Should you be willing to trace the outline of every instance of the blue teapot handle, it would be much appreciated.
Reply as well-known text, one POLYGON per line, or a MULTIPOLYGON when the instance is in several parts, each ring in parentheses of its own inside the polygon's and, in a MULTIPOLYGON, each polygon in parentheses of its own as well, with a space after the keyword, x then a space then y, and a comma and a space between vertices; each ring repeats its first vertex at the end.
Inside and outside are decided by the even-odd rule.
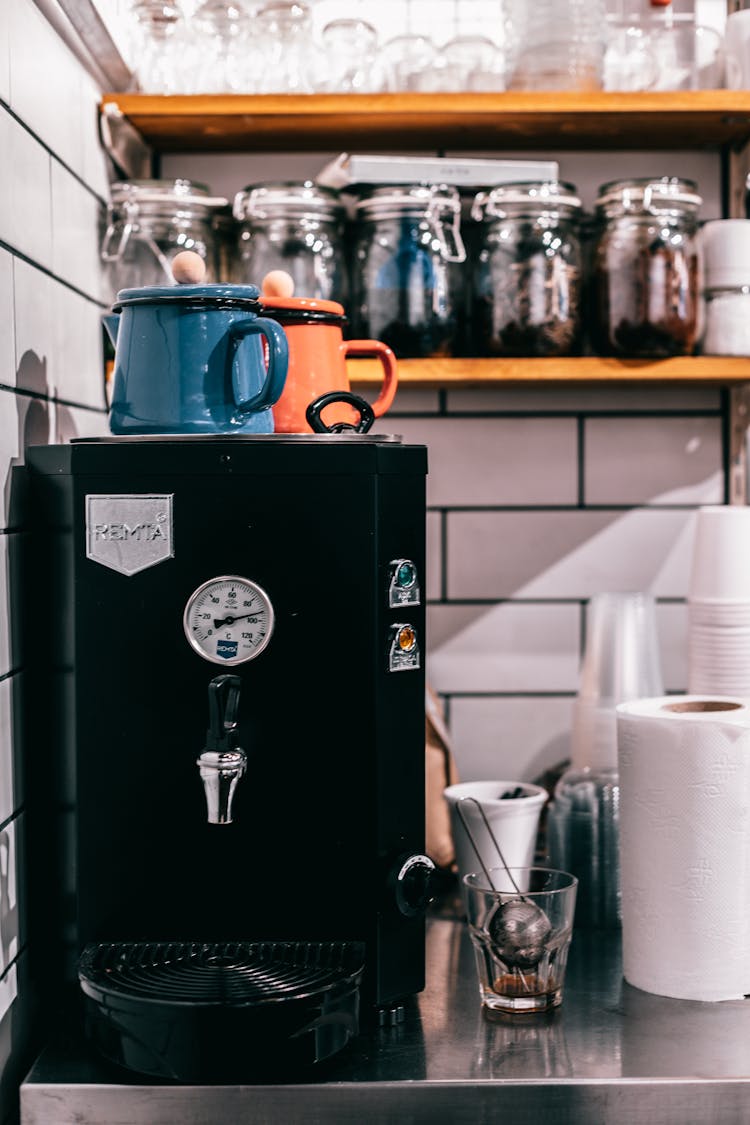
POLYGON ((255 317, 232 323, 228 328, 229 342, 227 361, 230 368, 233 393, 237 410, 241 413, 252 413, 268 408, 278 401, 284 389, 288 367, 288 344, 286 336, 280 324, 269 318, 255 317), (248 388, 244 387, 240 362, 239 347, 243 339, 251 335, 262 335, 268 343, 268 368, 263 385, 257 393, 248 398, 248 388))

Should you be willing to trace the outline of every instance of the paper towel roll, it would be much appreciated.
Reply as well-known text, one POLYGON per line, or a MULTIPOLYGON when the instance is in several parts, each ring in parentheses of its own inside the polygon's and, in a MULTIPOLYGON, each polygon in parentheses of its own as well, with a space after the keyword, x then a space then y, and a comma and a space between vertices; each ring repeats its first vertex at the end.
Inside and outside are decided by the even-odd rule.
POLYGON ((620 792, 620 850, 624 976, 629 983, 648 992, 676 998, 712 1001, 744 998, 750 991, 750 705, 743 698, 674 696, 623 703, 617 709, 620 792))

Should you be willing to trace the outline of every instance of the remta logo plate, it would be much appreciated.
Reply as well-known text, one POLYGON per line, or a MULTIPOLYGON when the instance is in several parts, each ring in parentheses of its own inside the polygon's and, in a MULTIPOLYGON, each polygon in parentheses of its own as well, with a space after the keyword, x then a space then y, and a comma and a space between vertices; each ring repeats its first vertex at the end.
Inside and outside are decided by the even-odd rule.
POLYGON ((88 558, 125 575, 130 576, 173 557, 173 495, 135 494, 103 495, 90 494, 86 496, 86 553, 88 558))

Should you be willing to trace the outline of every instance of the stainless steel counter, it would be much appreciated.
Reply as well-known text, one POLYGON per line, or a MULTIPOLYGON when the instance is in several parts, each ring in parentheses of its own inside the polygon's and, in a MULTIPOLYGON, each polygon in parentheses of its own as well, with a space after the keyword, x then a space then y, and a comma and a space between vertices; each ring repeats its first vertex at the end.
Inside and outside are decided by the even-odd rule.
POLYGON ((21 1088, 22 1125, 299 1125, 351 1125, 356 1122, 381 1125, 481 1125, 495 1121, 519 1125, 607 1125, 611 1122, 641 1125, 737 1125, 750 1123, 750 1000, 709 1003, 670 1000, 635 990, 622 981, 619 934, 576 932, 572 945, 563 1007, 545 1017, 503 1017, 491 1022, 479 1009, 472 950, 464 924, 447 918, 432 918, 427 926, 427 990, 410 1004, 405 1022, 395 1028, 366 1031, 312 1083, 207 1087, 138 1081, 97 1061, 75 1040, 45 1050, 21 1088))

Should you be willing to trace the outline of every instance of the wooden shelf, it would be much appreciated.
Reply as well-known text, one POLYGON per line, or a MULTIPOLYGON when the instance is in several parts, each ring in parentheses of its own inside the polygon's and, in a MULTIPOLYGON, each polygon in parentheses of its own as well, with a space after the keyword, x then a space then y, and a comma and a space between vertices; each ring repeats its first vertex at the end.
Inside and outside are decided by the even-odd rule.
MULTIPOLYGON (((456 388, 554 384, 564 385, 579 384, 726 385, 750 382, 750 358, 697 356, 693 357, 674 357, 662 360, 621 360, 597 357, 531 358, 507 359, 486 358, 470 359, 412 359, 399 361, 399 386, 403 388, 456 388)), ((348 373, 353 388, 374 386, 382 381, 382 369, 376 359, 349 360, 348 373)))
POLYGON ((750 139, 750 91, 720 90, 713 91, 642 93, 506 92, 502 93, 315 95, 192 95, 104 94, 102 104, 103 113, 126 118, 148 144, 160 151, 369 151, 423 149, 459 150, 614 149, 689 149, 740 146, 750 139))
MULTIPOLYGON (((641 93, 512 92, 476 94, 271 95, 192 95, 104 94, 101 111, 113 122, 124 119, 155 150, 164 152, 425 151, 519 150, 738 149, 750 142, 750 91, 718 90, 712 91, 641 93)), ((403 360, 399 365, 401 386, 435 388, 557 384, 750 384, 750 358, 700 356, 646 361, 599 358, 459 359, 403 360)), ((380 366, 375 360, 355 360, 349 366, 352 386, 373 386, 380 381, 380 366)))

